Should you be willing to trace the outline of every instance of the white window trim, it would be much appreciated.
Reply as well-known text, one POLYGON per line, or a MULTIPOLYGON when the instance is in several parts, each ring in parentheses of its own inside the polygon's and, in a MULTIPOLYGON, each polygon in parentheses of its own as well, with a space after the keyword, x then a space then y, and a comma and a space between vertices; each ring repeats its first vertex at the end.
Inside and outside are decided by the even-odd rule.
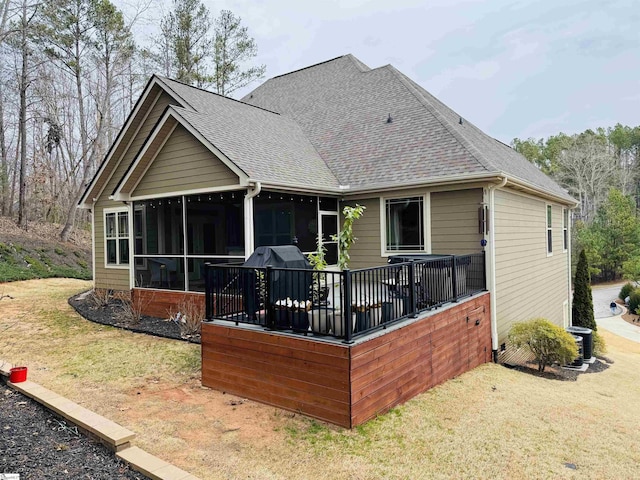
POLYGON ((409 195, 406 194, 402 195, 386 196, 380 197, 380 236, 381 256, 386 257, 405 254, 431 254, 431 248, 430 197, 430 191, 423 194, 409 195), (423 197, 423 232, 425 247, 423 250, 415 250, 387 251, 386 246, 386 201, 407 198, 413 198, 416 197, 423 197))
POLYGON ((108 269, 115 269, 126 270, 130 269, 131 261, 133 257, 131 253, 131 216, 130 209, 127 205, 123 207, 111 207, 103 209, 103 235, 104 257, 104 267, 108 269), (108 263, 107 239, 106 233, 107 223, 106 219, 108 214, 116 213, 116 232, 118 228, 118 214, 118 213, 127 212, 127 219, 129 226, 129 234, 127 238, 130 247, 129 264, 119 264, 119 241, 120 237, 116 234, 115 241, 116 239, 116 259, 118 263, 114 264, 108 263))
POLYGON ((544 217, 545 221, 545 248, 547 253, 547 257, 553 256, 553 204, 545 203, 544 217), (551 232, 551 251, 549 251, 549 232, 551 232), (551 209, 551 226, 549 226, 549 209, 551 209))
POLYGON ((566 207, 562 207, 562 229, 563 253, 568 253, 568 246, 570 242, 569 235, 570 211, 566 207))

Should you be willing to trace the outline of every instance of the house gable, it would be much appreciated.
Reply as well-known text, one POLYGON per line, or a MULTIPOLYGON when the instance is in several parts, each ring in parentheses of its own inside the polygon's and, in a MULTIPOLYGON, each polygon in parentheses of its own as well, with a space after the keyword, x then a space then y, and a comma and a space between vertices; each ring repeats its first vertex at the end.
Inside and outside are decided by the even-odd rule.
POLYGON ((222 187, 239 186, 241 182, 238 174, 233 171, 183 126, 173 122, 164 123, 170 133, 157 152, 149 161, 148 169, 138 174, 140 178, 132 192, 131 198, 144 198, 175 193, 181 194, 187 191, 210 190, 222 187))
POLYGON ((115 182, 119 181, 118 170, 122 171, 121 164, 126 169, 165 108, 170 105, 180 105, 184 103, 178 99, 177 95, 168 93, 168 89, 159 82, 158 78, 154 76, 150 80, 118 135, 95 174, 79 203, 79 207, 90 208, 97 201, 103 193, 111 194, 113 180, 115 175, 115 182))

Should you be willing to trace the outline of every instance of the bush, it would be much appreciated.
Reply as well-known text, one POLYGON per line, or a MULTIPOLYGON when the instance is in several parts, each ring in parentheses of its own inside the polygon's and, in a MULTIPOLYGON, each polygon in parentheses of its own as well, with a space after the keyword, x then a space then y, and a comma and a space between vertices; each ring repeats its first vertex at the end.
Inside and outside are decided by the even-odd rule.
POLYGON ((171 320, 179 326, 181 335, 184 338, 188 338, 200 335, 201 331, 201 325, 205 317, 205 308, 204 303, 191 296, 182 297, 177 306, 177 312, 171 311, 169 313, 171 320))
POLYGON ((593 356, 599 357, 607 353, 606 343, 601 335, 594 331, 593 334, 593 356))
POLYGON ((576 343, 571 335, 562 328, 545 319, 540 318, 522 322, 518 322, 512 326, 508 337, 511 344, 518 348, 524 347, 529 349, 535 356, 538 366, 538 371, 543 372, 546 366, 556 362, 564 365, 573 361, 578 355, 578 349, 576 343))
POLYGON ((630 312, 635 314, 639 306, 640 308, 640 289, 636 288, 630 293, 629 298, 629 310, 630 312))
POLYGON ((618 296, 618 298, 622 300, 623 301, 627 298, 636 287, 631 283, 627 283, 622 287, 618 296))

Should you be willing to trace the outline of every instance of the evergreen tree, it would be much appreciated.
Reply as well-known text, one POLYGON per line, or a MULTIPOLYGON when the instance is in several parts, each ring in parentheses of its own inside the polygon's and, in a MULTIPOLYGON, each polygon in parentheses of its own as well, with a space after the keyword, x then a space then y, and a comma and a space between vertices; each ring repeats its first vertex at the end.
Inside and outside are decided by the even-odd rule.
POLYGON ((589 269, 586 254, 583 249, 580 254, 578 263, 576 268, 576 272, 574 284, 574 292, 572 308, 572 322, 574 326, 589 328, 595 331, 597 327, 594 316, 592 293, 590 285, 590 280, 589 269))
POLYGON ((262 78, 266 70, 265 65, 246 67, 243 65, 257 55, 257 45, 253 38, 249 36, 247 27, 242 27, 240 17, 236 16, 230 11, 222 10, 215 22, 214 63, 214 84, 216 93, 226 96, 258 79, 262 78))

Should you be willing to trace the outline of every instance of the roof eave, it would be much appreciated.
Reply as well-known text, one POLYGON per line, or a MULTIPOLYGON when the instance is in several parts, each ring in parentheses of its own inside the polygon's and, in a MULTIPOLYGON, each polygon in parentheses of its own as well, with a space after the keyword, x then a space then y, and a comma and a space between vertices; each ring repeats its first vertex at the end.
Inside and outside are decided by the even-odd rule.
POLYGON ((564 196, 554 193, 523 180, 509 175, 503 175, 508 178, 506 187, 507 186, 522 190, 528 193, 560 203, 568 206, 571 208, 576 208, 579 204, 579 202, 568 194, 568 193, 564 196))

